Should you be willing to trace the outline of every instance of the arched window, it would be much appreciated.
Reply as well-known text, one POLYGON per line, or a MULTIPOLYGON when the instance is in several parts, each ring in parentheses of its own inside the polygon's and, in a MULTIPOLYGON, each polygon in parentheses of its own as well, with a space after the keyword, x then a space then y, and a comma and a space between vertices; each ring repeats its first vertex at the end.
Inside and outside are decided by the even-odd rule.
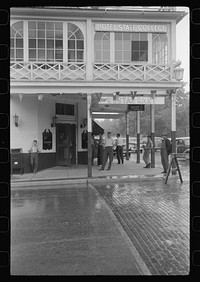
POLYGON ((84 39, 83 34, 79 27, 78 28, 75 24, 69 23, 68 24, 68 62, 83 62, 84 58, 84 39))
POLYGON ((94 59, 96 63, 109 63, 110 61, 110 33, 108 32, 96 32, 94 39, 94 59))
POLYGON ((48 62, 63 61, 63 23, 61 22, 55 22, 33 21, 29 21, 28 24, 28 33, 29 55, 29 61, 39 61, 48 62))
POLYGON ((15 23, 11 26, 10 35, 10 60, 13 61, 23 61, 23 53, 24 55, 23 48, 23 21, 20 21, 15 23))
POLYGON ((162 65, 168 64, 168 46, 167 35, 165 34, 159 34, 157 33, 152 35, 152 63, 157 64, 164 64, 162 65))

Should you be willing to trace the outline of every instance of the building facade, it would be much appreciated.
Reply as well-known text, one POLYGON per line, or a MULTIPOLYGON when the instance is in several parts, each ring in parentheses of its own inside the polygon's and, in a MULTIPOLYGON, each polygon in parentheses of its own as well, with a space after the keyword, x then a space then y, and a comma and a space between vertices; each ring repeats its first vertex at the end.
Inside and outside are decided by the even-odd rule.
MULTIPOLYGON (((174 9, 130 9, 126 8, 122 9, 105 7, 35 7, 33 8, 12 8, 10 20, 10 83, 11 99, 10 103, 11 125, 11 149, 22 148, 25 172, 30 171, 29 156, 28 151, 34 139, 38 140, 39 147, 41 152, 39 156, 39 169, 43 169, 51 166, 87 163, 88 151, 84 144, 84 135, 92 131, 92 119, 99 117, 108 117, 106 113, 118 113, 118 117, 127 114, 127 104, 152 104, 152 115, 155 103, 164 103, 164 96, 172 95, 172 133, 175 129, 175 100, 176 90, 182 86, 181 79, 178 75, 180 70, 176 64, 176 24, 185 16, 185 12, 179 12, 174 9), (18 117, 18 127, 12 120, 13 115, 18 117)), ((154 129, 152 123, 152 134, 154 129)))

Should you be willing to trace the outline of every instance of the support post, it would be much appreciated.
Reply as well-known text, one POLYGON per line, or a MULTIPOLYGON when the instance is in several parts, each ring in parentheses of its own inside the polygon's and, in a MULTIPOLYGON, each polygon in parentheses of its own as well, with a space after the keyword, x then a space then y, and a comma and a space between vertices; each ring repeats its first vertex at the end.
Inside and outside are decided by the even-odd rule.
POLYGON ((136 111, 136 120, 137 136, 137 163, 140 163, 140 111, 136 111))
POLYGON ((129 112, 126 112, 126 160, 129 160, 129 112))
POLYGON ((93 59, 93 49, 94 51, 92 36, 92 21, 91 19, 87 19, 86 26, 87 24, 87 36, 86 38, 87 42, 86 59, 87 57, 86 64, 86 78, 88 81, 93 79, 93 67, 92 63, 93 59))
POLYGON ((92 125, 91 108, 91 94, 87 94, 87 123, 88 139, 88 177, 92 177, 92 163, 91 165, 92 159, 92 152, 91 141, 92 135, 91 137, 92 133, 92 125))
MULTIPOLYGON (((172 153, 176 153, 176 91, 172 91, 171 94, 171 135, 172 149, 172 153)), ((174 169, 175 167, 174 163, 172 161, 172 175, 176 175, 176 170, 174 169)))
MULTIPOLYGON (((151 104, 150 107, 150 114, 151 130, 151 139, 153 144, 153 148, 151 150, 151 168, 155 168, 155 104, 151 104)), ((153 98, 153 101, 155 101, 155 97, 156 91, 153 91, 152 89, 151 94, 153 98)))

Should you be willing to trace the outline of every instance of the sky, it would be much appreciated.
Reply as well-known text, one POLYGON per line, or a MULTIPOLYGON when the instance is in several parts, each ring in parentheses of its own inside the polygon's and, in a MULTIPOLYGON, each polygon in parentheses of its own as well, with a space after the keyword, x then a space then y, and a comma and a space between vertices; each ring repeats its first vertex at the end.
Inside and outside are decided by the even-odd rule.
POLYGON ((176 29, 176 60, 180 60, 182 62, 180 67, 182 67, 184 68, 184 72, 183 81, 188 83, 187 84, 185 87, 185 91, 188 92, 189 90, 189 83, 190 79, 189 75, 190 73, 190 69, 189 56, 190 52, 189 50, 190 42, 189 37, 190 39, 189 30, 189 20, 190 22, 189 8, 187 7, 183 7, 177 6, 177 10, 179 11, 180 10, 187 12, 188 14, 177 24, 176 29))

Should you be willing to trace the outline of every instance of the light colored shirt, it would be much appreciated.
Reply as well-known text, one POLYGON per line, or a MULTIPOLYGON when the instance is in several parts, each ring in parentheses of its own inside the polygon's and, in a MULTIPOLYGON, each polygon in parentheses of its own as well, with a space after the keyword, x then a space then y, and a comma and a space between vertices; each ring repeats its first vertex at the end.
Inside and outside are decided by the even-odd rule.
POLYGON ((114 141, 112 137, 110 138, 106 137, 104 140, 104 142, 103 142, 105 147, 112 146, 113 146, 115 142, 114 141))
POLYGON ((123 146, 123 141, 121 137, 118 137, 116 140, 116 146, 123 146))
POLYGON ((32 153, 35 153, 39 151, 37 146, 32 146, 30 150, 32 153))

